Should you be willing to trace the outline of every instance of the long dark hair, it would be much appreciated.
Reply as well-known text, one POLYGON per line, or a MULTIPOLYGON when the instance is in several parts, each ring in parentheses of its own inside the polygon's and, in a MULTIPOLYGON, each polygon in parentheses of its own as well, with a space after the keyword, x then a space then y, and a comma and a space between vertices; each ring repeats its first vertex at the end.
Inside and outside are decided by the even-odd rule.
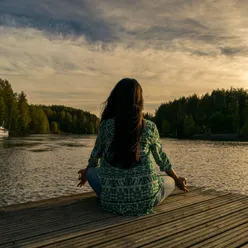
POLYGON ((106 101, 102 112, 101 121, 112 118, 115 118, 115 132, 112 144, 111 145, 109 151, 112 155, 111 164, 114 166, 118 166, 127 169, 132 167, 134 163, 140 162, 140 144, 141 136, 143 125, 143 98, 142 89, 140 85, 137 80, 130 78, 124 78, 118 82, 110 94, 106 101))

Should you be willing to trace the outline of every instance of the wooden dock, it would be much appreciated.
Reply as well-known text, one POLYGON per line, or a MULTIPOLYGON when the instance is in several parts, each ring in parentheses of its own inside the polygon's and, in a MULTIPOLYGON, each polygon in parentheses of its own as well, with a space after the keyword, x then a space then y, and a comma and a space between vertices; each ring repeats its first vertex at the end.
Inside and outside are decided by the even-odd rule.
POLYGON ((104 211, 99 207, 99 203, 93 193, 89 193, 64 197, 31 203, 27 203, 0 208, 0 247, 8 248, 17 247, 64 247, 68 248, 79 247, 196 247, 248 247, 248 196, 195 188, 191 187, 190 192, 186 194, 176 191, 160 205, 155 208, 155 214, 138 217, 126 217, 114 215, 104 211))

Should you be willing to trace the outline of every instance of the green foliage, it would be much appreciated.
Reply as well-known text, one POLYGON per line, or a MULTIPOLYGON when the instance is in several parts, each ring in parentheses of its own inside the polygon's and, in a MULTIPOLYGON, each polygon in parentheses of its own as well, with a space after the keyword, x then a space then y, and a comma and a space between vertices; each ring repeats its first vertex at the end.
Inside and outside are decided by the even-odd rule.
POLYGON ((87 133, 92 134, 96 133, 95 132, 95 129, 93 124, 91 121, 88 125, 87 129, 87 133))
POLYGON ((172 135, 179 138, 188 137, 194 134, 201 133, 218 133, 227 134, 233 133, 242 134, 245 130, 244 126, 247 122, 248 114, 248 90, 231 88, 230 90, 215 90, 210 94, 208 93, 202 96, 193 95, 188 97, 182 97, 173 101, 161 104, 159 108, 156 110, 155 117, 155 121, 160 132, 164 136, 172 135), (170 123, 170 127, 168 131, 168 125, 164 124, 164 120, 166 120, 170 123))
POLYGON ((210 126, 212 133, 232 133, 234 132, 233 119, 234 117, 231 115, 225 115, 219 111, 217 112, 215 112, 210 118, 210 126))
POLYGON ((6 109, 5 105, 4 100, 2 96, 0 96, 0 127, 4 121, 4 117, 5 107, 6 109))
POLYGON ((183 129, 185 138, 186 137, 191 137, 194 133, 195 135, 196 129, 196 127, 195 122, 191 114, 190 116, 186 116, 185 115, 183 129))
POLYGON ((20 131, 19 128, 20 113, 18 107, 18 103, 16 99, 12 104, 12 105, 9 116, 10 116, 9 121, 9 126, 7 126, 9 129, 11 133, 16 134, 20 134, 19 131, 20 131))
POLYGON ((19 123, 19 130, 21 134, 24 134, 28 132, 29 128, 29 126, 31 119, 30 120, 29 106, 27 102, 26 96, 24 92, 22 91, 20 95, 18 97, 18 107, 20 116, 19 123))
MULTIPOLYGON (((202 96, 193 95, 188 97, 182 97, 173 101, 161 104, 154 116, 149 113, 144 114, 145 118, 155 122, 162 136, 172 136, 181 138, 188 137, 198 133, 235 133, 242 135, 247 135, 248 123, 248 90, 231 88, 230 90, 215 90, 210 94, 208 93, 202 96)), ((37 105, 28 105, 27 97, 23 91, 19 94, 14 93, 10 84, 7 80, 0 79, 0 126, 4 121, 5 127, 9 129, 11 134, 46 133, 61 133, 92 134, 97 133, 99 123, 99 119, 94 115, 89 112, 74 108, 57 105, 49 106, 37 105)))
POLYGON ((151 121, 155 122, 155 117, 150 113, 147 112, 143 114, 144 118, 151 121))
POLYGON ((248 123, 246 123, 242 128, 240 134, 246 136, 248 135, 248 123))
POLYGON ((99 123, 99 119, 94 115, 86 111, 81 111, 83 110, 58 105, 48 106, 44 106, 42 105, 41 107, 47 115, 51 128, 54 121, 58 124, 59 131, 63 133, 87 134, 95 134, 97 131, 99 123))
POLYGON ((10 84, 7 80, 0 79, 0 95, 3 99, 3 103, 4 102, 2 106, 3 112, 3 121, 5 122, 5 126, 8 127, 9 127, 11 119, 12 111, 15 106, 16 108, 17 95, 15 94, 14 93, 10 84))
POLYGON ((30 125, 30 131, 33 133, 49 133, 50 131, 50 129, 48 119, 45 113, 42 108, 43 107, 32 105, 31 104, 30 109, 31 122, 30 125))
POLYGON ((166 136, 170 134, 170 122, 168 120, 164 120, 163 119, 162 124, 161 130, 162 136, 166 136))
POLYGON ((68 107, 55 105, 51 106, 35 105, 29 105, 24 91, 19 94, 14 93, 10 84, 7 80, 0 79, 0 126, 4 120, 5 127, 9 129, 12 135, 19 135, 33 133, 61 133, 94 134, 96 133, 99 125, 99 119, 94 115, 88 112, 68 107))
POLYGON ((57 122, 53 121, 51 124, 51 129, 52 133, 57 134, 61 133, 60 132, 59 127, 57 122))
POLYGON ((243 136, 248 136, 248 104, 247 104, 244 110, 245 122, 245 123, 242 127, 240 131, 240 134, 243 136))

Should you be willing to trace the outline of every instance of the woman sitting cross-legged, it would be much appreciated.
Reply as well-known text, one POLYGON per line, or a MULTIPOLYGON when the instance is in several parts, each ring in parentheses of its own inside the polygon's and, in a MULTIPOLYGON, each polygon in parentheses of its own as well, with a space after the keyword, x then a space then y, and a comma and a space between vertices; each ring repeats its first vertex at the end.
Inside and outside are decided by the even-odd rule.
POLYGON ((152 213, 152 208, 162 202, 174 189, 176 184, 183 192, 188 192, 186 179, 177 175, 165 153, 162 148, 158 131, 156 125, 152 122, 143 118, 143 102, 142 89, 139 83, 134 79, 124 78, 115 86, 105 103, 101 118, 101 121, 95 145, 88 162, 87 168, 79 171, 79 182, 78 186, 82 186, 87 180, 95 192, 99 197, 102 208, 108 211, 125 215, 142 215, 152 213), (150 154, 152 154, 161 171, 166 173, 162 176, 157 174, 155 167, 151 158, 150 154))

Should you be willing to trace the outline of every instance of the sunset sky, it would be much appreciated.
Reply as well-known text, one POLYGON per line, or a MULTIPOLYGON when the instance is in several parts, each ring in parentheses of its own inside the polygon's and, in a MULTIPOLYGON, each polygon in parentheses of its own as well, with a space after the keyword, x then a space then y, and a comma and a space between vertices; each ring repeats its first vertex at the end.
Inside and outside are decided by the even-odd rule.
POLYGON ((16 92, 24 91, 28 97, 29 103, 38 104, 58 104, 75 107, 90 111, 99 115, 100 105, 106 98, 117 81, 124 77, 132 77, 137 79, 143 87, 145 100, 145 111, 153 112, 161 103, 182 96, 187 96, 194 93, 203 94, 217 88, 243 87, 248 89, 248 0, 88 0, 0 0, 0 78, 8 79, 16 92))

